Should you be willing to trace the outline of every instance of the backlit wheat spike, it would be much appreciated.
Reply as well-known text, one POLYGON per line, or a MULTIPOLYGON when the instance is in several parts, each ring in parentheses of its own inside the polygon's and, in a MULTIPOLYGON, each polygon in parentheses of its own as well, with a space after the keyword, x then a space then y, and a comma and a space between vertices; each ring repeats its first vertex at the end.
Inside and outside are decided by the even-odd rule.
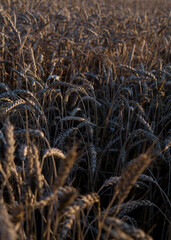
POLYGON ((81 196, 81 197, 78 201, 81 205, 82 209, 83 208, 91 207, 94 203, 98 203, 100 199, 99 198, 98 194, 96 193, 92 193, 85 195, 81 196))
POLYGON ((9 98, 3 97, 4 98, 0 98, 0 101, 7 102, 13 103, 12 102, 14 101, 9 98))
POLYGON ((63 227, 61 236, 64 237, 66 236, 67 232, 71 230, 72 228, 72 226, 80 210, 82 209, 82 210, 86 208, 92 207, 94 203, 98 203, 99 202, 99 198, 98 194, 94 193, 93 193, 82 196, 81 197, 81 198, 77 200, 72 204, 66 208, 64 215, 64 219, 65 218, 63 227))
POLYGON ((66 186, 65 187, 61 187, 53 192, 52 193, 48 193, 50 194, 39 201, 35 202, 34 203, 34 204, 29 207, 33 206, 36 209, 41 208, 47 206, 51 203, 56 200, 59 200, 58 204, 58 209, 61 210, 65 208, 65 207, 73 202, 77 196, 77 192, 75 188, 66 186))
POLYGON ((39 197, 41 197, 43 193, 43 185, 44 179, 42 175, 41 170, 39 159, 39 156, 37 147, 33 144, 32 143, 32 147, 34 159, 33 161, 35 162, 33 163, 34 167, 35 181, 39 197))
POLYGON ((62 199, 64 196, 65 195, 71 192, 76 192, 76 189, 72 187, 66 186, 64 187, 60 187, 57 192, 59 199, 62 199))
POLYGON ((7 209, 3 200, 2 201, 2 197, 1 195, 0 202, 0 214, 1 212, 0 217, 0 238, 4 240, 17 240, 18 238, 17 233, 16 233, 14 224, 11 222, 11 218, 7 211, 7 209))
MULTIPOLYGON (((114 63, 112 63, 112 67, 113 75, 113 80, 115 83, 117 76, 116 67, 114 63)), ((125 43, 124 42, 124 44, 125 44, 125 43)), ((123 55, 124 55, 124 54, 123 53, 123 55)))
POLYGON ((75 116, 77 113, 77 112, 81 111, 81 108, 77 107, 75 108, 74 108, 70 114, 71 116, 75 116))
POLYGON ((33 168, 34 164, 34 151, 32 147, 33 146, 28 146, 27 149, 27 153, 26 164, 25 162, 26 166, 26 169, 25 174, 26 172, 26 178, 29 183, 30 183, 31 178, 34 170, 33 168))
POLYGON ((32 62, 34 74, 38 73, 37 72, 37 68, 34 55, 33 48, 29 47, 29 50, 32 62))
POLYGON ((118 198, 118 210, 120 205, 123 202, 128 195, 132 187, 135 183, 137 180, 139 176, 147 167, 151 162, 152 161, 151 157, 146 154, 140 154, 142 155, 138 156, 135 160, 130 162, 130 163, 122 174, 120 179, 116 186, 115 190, 115 194, 118 198))
POLYGON ((68 186, 59 188, 58 193, 59 200, 59 204, 58 208, 60 211, 65 209, 68 205, 72 204, 76 198, 78 194, 76 190, 77 189, 75 189, 72 187, 66 187, 68 186))
POLYGON ((124 231, 117 227, 116 226, 113 228, 110 226, 103 225, 105 226, 103 227, 105 232, 107 233, 107 237, 111 239, 111 238, 117 240, 123 239, 126 240, 124 239, 129 240, 134 240, 131 236, 125 233, 124 231))
POLYGON ((55 156, 56 157, 63 160, 66 160, 66 156, 62 151, 62 150, 55 148, 49 148, 51 149, 46 149, 44 152, 42 159, 41 165, 41 169, 43 169, 44 162, 45 158, 49 157, 51 156, 53 161, 54 161, 53 157, 55 156))
POLYGON ((26 101, 21 99, 19 100, 17 100, 11 104, 10 104, 6 107, 3 109, 2 110, 1 112, 0 110, 0 114, 6 114, 13 109, 26 103, 26 101))
POLYGON ((15 154, 15 144, 14 133, 14 129, 13 125, 10 124, 9 120, 7 120, 5 124, 5 131, 6 145, 5 156, 6 164, 5 162, 7 173, 8 176, 10 174, 10 170, 11 168, 15 169, 16 176, 17 176, 17 172, 16 171, 14 159, 15 157, 14 152, 15 154))
POLYGON ((120 229, 134 239, 141 240, 152 240, 152 237, 144 233, 145 232, 140 229, 137 229, 134 227, 128 224, 117 218, 113 217, 108 217, 106 220, 106 224, 111 225, 115 227, 120 229))
POLYGON ((70 231, 72 228, 72 226, 80 210, 81 206, 77 204, 74 205, 72 205, 66 209, 66 213, 65 211, 66 216, 66 218, 64 214, 64 218, 65 217, 63 228, 61 233, 61 237, 59 238, 64 239, 65 239, 66 236, 69 230, 70 231))
POLYGON ((51 155, 58 157, 60 159, 65 160, 66 159, 66 155, 62 152, 62 150, 56 148, 53 148, 45 150, 42 158, 42 162, 46 157, 53 156, 51 155))
POLYGON ((130 66, 133 60, 136 46, 136 44, 134 44, 132 48, 132 49, 129 59, 129 64, 130 66))
POLYGON ((65 160, 61 163, 61 167, 59 168, 59 172, 55 185, 55 189, 57 189, 62 186, 63 186, 68 174, 69 174, 70 171, 73 165, 76 160, 77 156, 76 147, 74 146, 69 152, 67 155, 65 160))
MULTIPOLYGON (((4 194, 4 199, 7 200, 8 204, 10 202, 12 204, 14 204, 15 200, 13 188, 9 181, 9 177, 10 177, 7 169, 6 172, 4 171, 1 162, 0 165, 0 172, 2 176, 1 176, 3 180, 3 183, 1 187, 2 187, 2 188, 4 192, 4 186, 7 190, 7 199, 5 195, 4 194)), ((11 172, 12 172, 11 168, 10 171, 11 172)))

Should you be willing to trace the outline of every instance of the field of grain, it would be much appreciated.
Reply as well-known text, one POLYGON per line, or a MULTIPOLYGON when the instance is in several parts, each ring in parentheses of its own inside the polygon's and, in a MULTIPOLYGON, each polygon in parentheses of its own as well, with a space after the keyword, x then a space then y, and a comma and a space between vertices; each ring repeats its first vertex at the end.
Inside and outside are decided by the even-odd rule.
POLYGON ((171 1, 157 0, 100 1, 58 0, 0 0, 0 7, 0 239, 5 240, 131 240, 171 240, 171 46, 171 1))

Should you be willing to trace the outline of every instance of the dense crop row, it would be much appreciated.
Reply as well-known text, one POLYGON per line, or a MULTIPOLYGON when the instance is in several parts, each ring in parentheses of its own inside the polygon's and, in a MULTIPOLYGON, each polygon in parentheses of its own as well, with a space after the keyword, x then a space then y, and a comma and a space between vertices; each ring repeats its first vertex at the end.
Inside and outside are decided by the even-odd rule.
POLYGON ((0 6, 0 239, 6 240, 57 239, 88 239, 145 240, 156 239, 165 240, 171 238, 170 218, 171 214, 171 191, 170 187, 171 171, 171 66, 171 15, 169 1, 82 1, 55 1, 3 0, 0 6))

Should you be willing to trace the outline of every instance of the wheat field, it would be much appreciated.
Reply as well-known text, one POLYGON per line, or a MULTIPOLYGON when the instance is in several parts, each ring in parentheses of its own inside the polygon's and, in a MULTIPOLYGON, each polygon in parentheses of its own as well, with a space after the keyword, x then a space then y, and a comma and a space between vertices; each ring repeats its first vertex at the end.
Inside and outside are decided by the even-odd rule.
POLYGON ((0 0, 0 7, 0 239, 5 240, 145 240, 171 240, 171 72, 171 1, 159 0, 98 1, 40 0, 0 0))

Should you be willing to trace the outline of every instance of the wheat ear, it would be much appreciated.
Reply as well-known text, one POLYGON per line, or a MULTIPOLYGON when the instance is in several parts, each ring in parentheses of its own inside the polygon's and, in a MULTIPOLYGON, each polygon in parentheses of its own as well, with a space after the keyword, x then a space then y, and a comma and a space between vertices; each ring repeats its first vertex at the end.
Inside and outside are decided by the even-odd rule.
POLYGON ((150 156, 146 153, 139 155, 135 160, 134 160, 130 162, 125 171, 124 170, 116 186, 115 191, 115 192, 112 199, 107 208, 102 220, 100 224, 100 228, 99 233, 97 239, 99 239, 104 222, 111 207, 117 196, 118 198, 118 207, 115 213, 115 217, 119 211, 120 207, 120 206, 125 199, 128 195, 133 186, 137 180, 139 176, 146 168, 151 162, 152 160, 150 156))
POLYGON ((61 164, 61 166, 59 170, 59 174, 58 176, 54 187, 56 188, 54 189, 57 189, 62 186, 63 186, 68 174, 69 174, 70 171, 72 167, 74 162, 75 162, 77 157, 76 146, 74 146, 70 151, 66 157, 66 158, 61 164))
POLYGON ((10 215, 8 213, 4 202, 2 198, 0 198, 0 214, 1 212, 0 217, 0 239, 9 240, 15 240, 17 239, 17 235, 15 231, 15 228, 13 224, 10 219, 10 215))
POLYGON ((151 162, 152 161, 151 157, 146 154, 142 154, 139 156, 134 160, 130 162, 125 171, 124 170, 119 181, 116 186, 115 190, 115 194, 118 198, 118 209, 119 211, 119 207, 128 195, 133 186, 139 177, 139 176, 146 168, 151 162))

